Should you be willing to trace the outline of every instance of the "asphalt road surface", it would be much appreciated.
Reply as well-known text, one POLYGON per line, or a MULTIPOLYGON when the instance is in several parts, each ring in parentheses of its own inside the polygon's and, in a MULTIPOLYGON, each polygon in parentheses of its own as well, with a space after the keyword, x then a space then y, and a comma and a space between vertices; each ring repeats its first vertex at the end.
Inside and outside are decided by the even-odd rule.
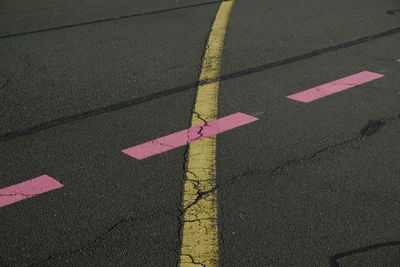
POLYGON ((242 0, 228 1, 192 0, 0 0, 0 266, 357 266, 400 266, 400 2, 396 0, 242 0), (174 138, 184 146, 165 144, 170 150, 138 160, 120 151, 195 126, 196 115, 204 124, 198 132, 203 140, 174 138), (203 136, 203 129, 212 128, 211 116, 205 118, 197 109, 214 114, 219 119, 240 112, 254 117, 256 121, 233 127, 212 137, 203 136), (208 172, 204 181, 192 181, 200 187, 210 180, 208 190, 196 188, 196 200, 185 207, 185 199, 190 193, 190 164, 197 164, 208 172), (201 101, 202 85, 213 87, 213 102, 201 101), (306 103, 287 97, 300 92, 304 96, 321 98, 306 103), (196 159, 196 150, 209 153, 201 160, 196 159), (194 222, 204 230, 186 231, 194 222), (191 211, 196 220, 187 220, 188 209, 200 205, 191 211), (365 71, 380 76, 367 81, 365 71))

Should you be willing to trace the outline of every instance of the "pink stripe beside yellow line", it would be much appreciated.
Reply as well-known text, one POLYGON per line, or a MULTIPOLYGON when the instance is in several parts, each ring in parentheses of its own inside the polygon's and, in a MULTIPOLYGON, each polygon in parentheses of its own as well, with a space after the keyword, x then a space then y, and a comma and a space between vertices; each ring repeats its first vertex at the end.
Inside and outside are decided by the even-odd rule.
POLYGON ((258 120, 258 118, 242 113, 237 113, 203 124, 197 125, 188 129, 184 130, 159 138, 153 140, 133 147, 122 150, 123 153, 140 160, 192 143, 200 140, 232 129, 258 120))
POLYGON ((306 103, 312 102, 330 95, 346 90, 365 83, 369 82, 376 79, 384 77, 384 75, 367 71, 364 71, 359 73, 318 86, 298 93, 287 96, 290 99, 306 103))
POLYGON ((53 178, 47 175, 43 175, 24 182, 0 189, 0 208, 35 196, 43 193, 57 189, 64 186, 59 182, 53 178))

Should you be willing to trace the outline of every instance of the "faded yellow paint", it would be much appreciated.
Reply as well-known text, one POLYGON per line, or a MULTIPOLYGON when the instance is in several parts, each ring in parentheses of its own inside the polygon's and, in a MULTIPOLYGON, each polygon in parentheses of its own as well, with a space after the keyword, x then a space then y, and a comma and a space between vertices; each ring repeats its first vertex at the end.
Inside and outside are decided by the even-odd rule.
MULTIPOLYGON (((180 266, 184 267, 204 265, 207 266, 218 266, 218 252, 219 248, 218 233, 217 190, 216 192, 216 137, 209 137, 191 144, 188 152, 186 178, 183 190, 183 219, 182 240, 180 260, 180 266)), ((201 81, 216 80, 220 75, 221 62, 225 35, 231 11, 234 1, 224 1, 221 4, 212 27, 205 52, 201 73, 199 79, 201 81)), ((217 109, 219 82, 216 82, 200 85, 199 84, 196 99, 192 116, 192 126, 217 119, 217 109)))

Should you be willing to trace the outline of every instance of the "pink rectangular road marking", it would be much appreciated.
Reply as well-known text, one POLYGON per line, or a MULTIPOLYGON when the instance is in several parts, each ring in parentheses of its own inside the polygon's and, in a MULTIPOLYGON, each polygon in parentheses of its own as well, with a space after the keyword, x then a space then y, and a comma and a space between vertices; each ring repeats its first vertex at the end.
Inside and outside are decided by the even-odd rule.
POLYGON ((242 113, 237 113, 209 122, 206 124, 201 124, 157 139, 129 148, 122 150, 123 153, 140 160, 152 156, 189 144, 200 140, 232 129, 258 120, 258 118, 242 113))
POLYGON ((349 89, 354 87, 371 81, 379 78, 384 77, 384 75, 367 71, 365 71, 334 81, 312 88, 298 93, 287 96, 290 99, 306 103, 308 103, 330 95, 349 89))
POLYGON ((0 208, 31 197, 50 191, 63 187, 63 185, 56 180, 51 177, 47 175, 43 175, 24 182, 0 189, 0 208))

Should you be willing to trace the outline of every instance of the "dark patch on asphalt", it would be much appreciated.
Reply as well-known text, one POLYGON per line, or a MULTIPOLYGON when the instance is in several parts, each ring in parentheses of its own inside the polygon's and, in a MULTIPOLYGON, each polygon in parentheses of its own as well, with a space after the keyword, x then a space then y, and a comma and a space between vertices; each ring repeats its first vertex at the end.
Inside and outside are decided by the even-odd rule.
POLYGON ((371 120, 368 121, 368 122, 360 131, 361 136, 367 136, 369 137, 376 133, 385 123, 381 121, 371 120))
POLYGON ((282 60, 235 72, 210 80, 203 80, 172 88, 133 99, 105 106, 91 110, 69 115, 45 122, 31 126, 32 127, 23 128, 0 135, 0 141, 7 141, 22 136, 33 134, 40 131, 52 128, 86 118, 130 107, 136 105, 152 101, 163 97, 172 95, 192 89, 195 89, 198 85, 202 85, 212 83, 219 81, 220 82, 260 72, 277 67, 297 62, 318 56, 319 55, 335 51, 354 46, 395 34, 400 33, 400 27, 381 32, 337 45, 319 49, 308 53, 288 58, 282 60))
POLYGON ((210 1, 212 2, 208 2, 191 5, 172 8, 154 11, 147 12, 136 14, 127 15, 115 17, 102 19, 80 23, 72 24, 56 27, 43 29, 32 31, 17 33, 8 35, 0 36, 0 39, 5 39, 26 35, 45 32, 53 31, 71 28, 88 25, 107 22, 125 19, 141 16, 152 15, 157 14, 174 11, 184 9, 191 8, 208 5, 215 4, 223 2, 224 1, 210 1))
POLYGON ((355 255, 356 254, 368 252, 368 251, 377 249, 385 247, 398 246, 400 246, 400 241, 388 241, 390 242, 379 243, 356 249, 344 252, 339 253, 330 258, 329 261, 331 267, 339 267, 340 265, 338 262, 339 259, 342 258, 355 255))
POLYGON ((395 13, 399 13, 400 11, 400 10, 395 9, 393 10, 389 10, 385 12, 390 15, 395 15, 395 13))

